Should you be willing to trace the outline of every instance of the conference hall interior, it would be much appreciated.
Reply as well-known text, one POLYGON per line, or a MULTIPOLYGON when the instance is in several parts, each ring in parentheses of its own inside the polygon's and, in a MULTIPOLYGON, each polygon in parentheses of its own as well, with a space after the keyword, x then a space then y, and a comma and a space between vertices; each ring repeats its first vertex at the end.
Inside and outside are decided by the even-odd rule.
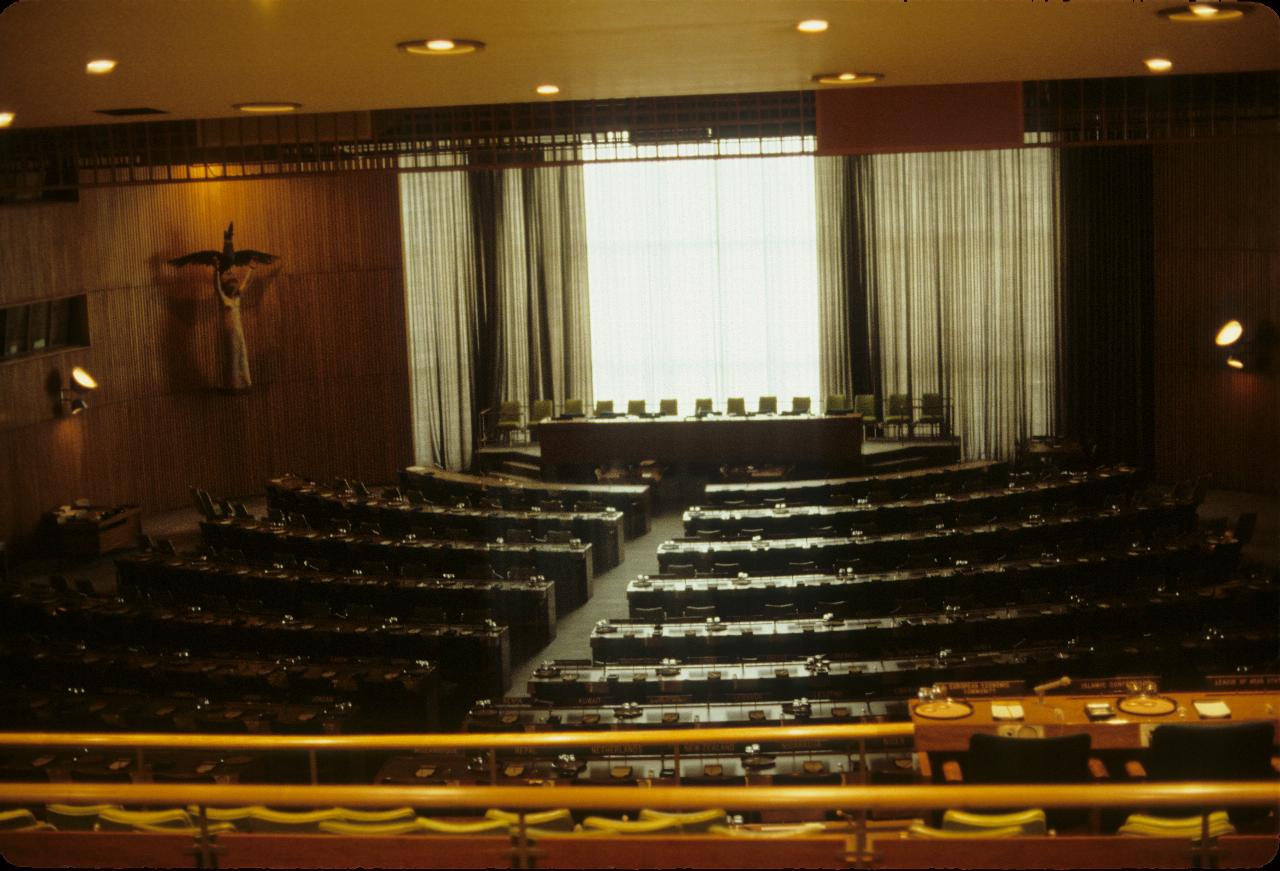
POLYGON ((0 14, 0 856, 27 867, 972 868, 1263 867, 1280 847, 1280 389, 1280 20, 1255 2, 884 0, 19 0, 0 14))

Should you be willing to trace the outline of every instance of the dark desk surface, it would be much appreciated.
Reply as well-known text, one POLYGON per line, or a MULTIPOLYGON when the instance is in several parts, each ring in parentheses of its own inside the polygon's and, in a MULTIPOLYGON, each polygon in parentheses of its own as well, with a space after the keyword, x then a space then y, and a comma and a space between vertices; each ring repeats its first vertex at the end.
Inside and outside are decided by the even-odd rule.
POLYGON ((587 419, 542 422, 533 426, 539 440, 543 463, 552 466, 574 466, 653 459, 660 462, 704 464, 743 463, 813 464, 856 468, 861 462, 862 421, 860 415, 825 416, 779 415, 587 419))
POLYGON ((1122 485, 1133 480, 1135 470, 1126 467, 1097 469, 1087 473, 1059 475, 1049 480, 1018 483, 951 494, 939 493, 931 497, 902 499, 888 502, 873 503, 864 498, 855 504, 835 505, 789 505, 782 503, 769 507, 692 506, 682 515, 687 529, 692 526, 713 528, 717 522, 743 521, 782 522, 789 518, 836 521, 848 518, 855 523, 859 517, 872 517, 881 512, 924 511, 945 507, 984 509, 988 503, 1023 498, 1050 498, 1068 495, 1098 486, 1122 485))
POLYGON ((962 478, 986 475, 1005 469, 1007 464, 998 461, 977 460, 894 473, 800 480, 722 484, 708 484, 705 489, 705 501, 710 504, 746 496, 777 496, 786 497, 793 493, 809 491, 867 488, 897 484, 921 484, 934 479, 962 478))

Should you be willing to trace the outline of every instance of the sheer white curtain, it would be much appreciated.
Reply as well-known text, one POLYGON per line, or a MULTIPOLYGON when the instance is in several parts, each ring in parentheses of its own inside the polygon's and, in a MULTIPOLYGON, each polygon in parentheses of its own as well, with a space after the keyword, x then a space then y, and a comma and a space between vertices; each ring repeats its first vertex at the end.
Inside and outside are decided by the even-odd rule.
POLYGON ((595 399, 612 399, 620 411, 630 399, 646 399, 652 411, 661 398, 678 398, 681 414, 691 414, 695 397, 712 397, 720 410, 727 396, 745 396, 750 409, 759 395, 777 395, 782 409, 793 395, 816 396, 819 382, 817 264, 813 158, 809 157, 771 157, 588 165, 584 168, 589 259, 592 365, 595 399))
MULTIPOLYGON (((456 469, 470 466, 472 446, 474 358, 479 318, 472 219, 467 173, 461 171, 406 172, 399 175, 405 280, 411 407, 415 461, 456 469)), ((427 166, 423 159, 408 158, 404 166, 427 166)))
POLYGON ((869 207, 862 210, 870 243, 867 250, 872 324, 878 324, 883 395, 941 393, 950 399, 954 432, 962 437, 966 457, 1008 457, 1020 437, 1054 431, 1056 396, 1056 164, 1051 149, 1008 150, 870 156, 869 207))

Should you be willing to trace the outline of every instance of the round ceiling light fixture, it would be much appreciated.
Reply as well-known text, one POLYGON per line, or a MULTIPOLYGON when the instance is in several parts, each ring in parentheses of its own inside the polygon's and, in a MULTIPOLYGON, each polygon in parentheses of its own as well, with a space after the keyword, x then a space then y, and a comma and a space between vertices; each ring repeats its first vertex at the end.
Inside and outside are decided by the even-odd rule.
POLYGON ((452 56, 475 53, 484 49, 485 43, 475 40, 455 38, 437 37, 433 38, 407 41, 396 44, 400 50, 410 54, 426 56, 452 56))
POLYGON ((535 88, 535 92, 540 95, 547 96, 558 94, 560 92, 560 88, 556 85, 547 83, 539 85, 535 88))
POLYGON ((104 75, 113 71, 117 65, 117 61, 107 58, 93 59, 86 63, 85 69, 86 73, 94 75, 104 75))
POLYGON ((1221 22, 1241 19, 1252 7, 1232 3, 1229 8, 1220 3, 1198 2, 1192 2, 1187 4, 1176 6, 1161 10, 1157 14, 1171 21, 1180 22, 1221 22))
POLYGON ((296 111, 303 105, 295 102, 281 101, 264 101, 233 104, 233 108, 239 111, 250 113, 284 113, 296 111))
POLYGON ((825 32, 829 27, 829 22, 821 19, 808 19, 797 22, 796 30, 802 33, 813 34, 825 32))
POLYGON ((1171 70, 1173 65, 1172 61, 1166 58, 1158 57, 1144 59, 1144 63, 1148 70, 1152 72, 1162 73, 1171 70))
POLYGON ((5 112, 0 112, 0 128, 10 127, 16 117, 14 112, 3 111, 5 112))
POLYGON ((872 83, 884 79, 884 74, 864 72, 831 72, 815 74, 811 77, 811 81, 819 84, 838 85, 855 85, 872 83))

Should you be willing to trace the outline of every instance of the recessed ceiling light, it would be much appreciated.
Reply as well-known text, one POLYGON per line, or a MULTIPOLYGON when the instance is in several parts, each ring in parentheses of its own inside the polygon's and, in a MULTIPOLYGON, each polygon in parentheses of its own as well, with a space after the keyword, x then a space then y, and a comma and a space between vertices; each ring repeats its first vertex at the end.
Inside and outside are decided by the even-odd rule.
POLYGON ((812 81, 819 84, 848 85, 866 84, 878 81, 883 78, 883 74, 863 72, 818 73, 811 77, 812 81))
POLYGON ((1227 356, 1226 365, 1235 369, 1244 369, 1244 362, 1233 356, 1227 356))
POLYGON ((91 60, 87 63, 85 68, 87 73, 97 75, 103 75, 112 72, 118 64, 116 60, 103 58, 91 60))
POLYGON ((1252 7, 1233 4, 1228 8, 1218 4, 1213 4, 1206 2, 1193 2, 1186 5, 1176 6, 1161 10, 1157 14, 1177 22, 1217 22, 1241 19, 1252 7))
POLYGON ((558 94, 560 92, 560 88, 553 84, 541 84, 535 88, 536 93, 546 96, 558 94))
POLYGON ((482 50, 485 46, 483 42, 465 39, 437 37, 428 39, 414 40, 398 43, 398 48, 407 53, 428 56, 452 56, 472 53, 482 50))
POLYGON ((796 29, 800 32, 805 33, 819 33, 824 32, 828 29, 829 24, 826 20, 816 19, 809 19, 801 21, 796 25, 796 29))
POLYGON ((239 111, 251 113, 278 113, 291 112, 301 108, 301 103, 277 101, 279 102, 257 102, 233 104, 233 108, 239 111))
POLYGON ((11 125, 15 118, 15 114, 11 112, 0 112, 0 129, 11 125))
POLYGON ((1149 58, 1144 60, 1144 63, 1149 70, 1153 72, 1167 72, 1172 68, 1173 64, 1171 60, 1164 58, 1149 58))

